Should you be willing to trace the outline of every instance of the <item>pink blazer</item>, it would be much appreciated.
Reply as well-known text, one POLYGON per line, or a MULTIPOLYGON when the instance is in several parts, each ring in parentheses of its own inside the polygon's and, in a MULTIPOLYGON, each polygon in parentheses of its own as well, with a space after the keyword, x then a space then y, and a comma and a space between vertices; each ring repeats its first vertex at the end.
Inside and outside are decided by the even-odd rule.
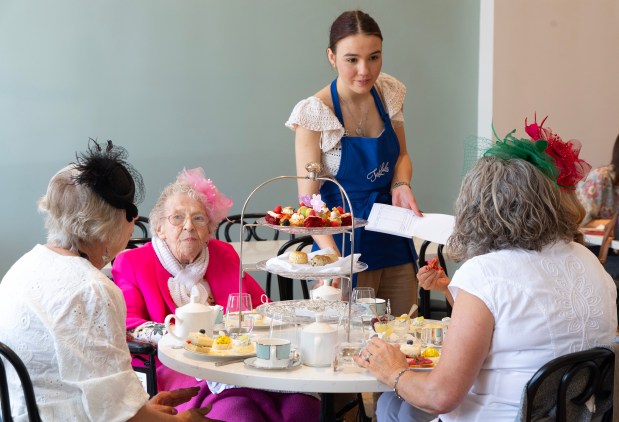
MULTIPOLYGON (((163 323, 166 316, 175 312, 176 307, 168 290, 168 279, 172 276, 163 268, 150 242, 141 247, 123 252, 117 256, 113 264, 112 273, 114 281, 122 291, 127 305, 126 328, 130 329, 140 325, 145 322, 150 321, 163 323)), ((205 276, 208 281, 216 303, 226 308, 228 295, 239 291, 239 272, 240 260, 234 248, 227 243, 211 238, 208 243, 209 261, 205 276)), ((246 274, 242 284, 242 291, 250 293, 254 307, 261 305, 261 296, 264 292, 255 279, 246 274)))

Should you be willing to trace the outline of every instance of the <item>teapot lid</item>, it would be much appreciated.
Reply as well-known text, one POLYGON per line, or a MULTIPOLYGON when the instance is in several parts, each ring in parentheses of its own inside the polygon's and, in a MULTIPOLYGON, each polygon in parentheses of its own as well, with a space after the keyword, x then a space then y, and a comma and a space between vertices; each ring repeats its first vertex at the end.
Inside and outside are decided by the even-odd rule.
POLYGON ((324 314, 321 312, 316 312, 316 321, 306 326, 303 331, 314 333, 331 333, 337 331, 337 328, 332 326, 324 321, 324 314))
POLYGON ((177 309, 182 309, 182 312, 196 313, 203 312, 208 312, 212 311, 212 307, 204 304, 200 302, 200 294, 198 289, 193 285, 191 292, 190 299, 189 303, 177 309))

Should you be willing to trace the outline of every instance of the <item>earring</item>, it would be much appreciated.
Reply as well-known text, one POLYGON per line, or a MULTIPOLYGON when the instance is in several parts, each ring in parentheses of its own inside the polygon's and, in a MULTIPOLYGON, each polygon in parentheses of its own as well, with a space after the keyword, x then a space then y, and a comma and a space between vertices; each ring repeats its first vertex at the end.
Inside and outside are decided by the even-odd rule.
POLYGON ((111 261, 107 247, 106 250, 103 256, 102 255, 102 259, 105 265, 111 261))

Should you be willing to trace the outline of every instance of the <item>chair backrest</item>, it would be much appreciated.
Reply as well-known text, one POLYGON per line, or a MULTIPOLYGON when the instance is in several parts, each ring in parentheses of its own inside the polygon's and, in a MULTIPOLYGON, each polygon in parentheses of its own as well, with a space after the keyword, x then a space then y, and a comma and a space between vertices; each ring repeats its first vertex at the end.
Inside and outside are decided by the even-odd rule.
MULTIPOLYGON (((238 232, 230 233, 233 228, 240 230, 240 227, 236 226, 236 225, 241 223, 241 213, 229 216, 219 224, 218 228, 215 234, 216 239, 228 242, 237 241, 241 241, 237 237, 238 232)), ((279 238, 279 231, 270 229, 268 229, 268 235, 266 228, 264 233, 258 233, 258 227, 254 226, 247 226, 245 232, 245 236, 244 241, 257 240, 255 241, 276 240, 279 238)), ((243 224, 251 224, 255 223, 257 219, 264 217, 265 213, 245 213, 243 216, 243 224)))
POLYGON ((619 212, 615 212, 609 221, 605 224, 603 237, 598 257, 603 266, 604 264, 605 266, 610 246, 614 238, 615 227, 617 223, 617 220, 619 212))
POLYGON ((134 233, 138 232, 139 236, 135 236, 130 239, 127 245, 126 249, 131 249, 136 248, 143 245, 143 244, 148 243, 151 239, 148 228, 149 223, 149 219, 143 216, 139 216, 135 222, 135 229, 134 233))
MULTIPOLYGON (((14 368, 20 380, 26 403, 26 407, 30 421, 41 421, 34 393, 33 385, 27 369, 23 362, 14 351, 5 344, 0 342, 0 355, 6 359, 14 368)), ((13 421, 10 408, 10 396, 8 387, 7 376, 4 360, 0 358, 0 394, 2 421, 7 422, 13 421)))
MULTIPOLYGON (((447 316, 451 316, 452 308, 446 298, 444 301, 432 300, 430 296, 430 291, 420 288, 419 295, 419 315, 427 319, 431 319, 433 317, 433 313, 440 313, 447 316)), ((419 268, 427 265, 426 254, 427 248, 432 242, 424 240, 418 252, 418 260, 419 268)), ((440 266, 444 269, 445 275, 448 276, 443 251, 444 245, 438 243, 437 248, 437 254, 440 266)))
POLYGON ((127 340, 128 346, 133 359, 132 362, 132 366, 135 371, 144 375, 146 379, 146 390, 151 397, 157 394, 158 391, 156 369, 156 363, 157 347, 151 344, 151 343, 134 340, 127 340))
MULTIPOLYGON (((288 241, 281 246, 277 254, 278 256, 290 250, 300 251, 308 246, 313 245, 313 239, 310 235, 297 237, 288 241)), ((293 300, 293 289, 292 280, 293 279, 279 275, 277 276, 280 300, 293 300)), ((309 290, 307 286, 307 280, 300 280, 304 299, 309 299, 309 290)))
POLYGON ((588 420, 587 415, 601 415, 601 421, 611 421, 613 409, 613 391, 615 355, 611 349, 599 347, 562 356, 552 360, 540 368, 527 383, 523 392, 519 421, 553 420, 561 422, 588 420), (587 403, 592 397, 595 401, 594 412, 590 412, 587 407, 587 403))

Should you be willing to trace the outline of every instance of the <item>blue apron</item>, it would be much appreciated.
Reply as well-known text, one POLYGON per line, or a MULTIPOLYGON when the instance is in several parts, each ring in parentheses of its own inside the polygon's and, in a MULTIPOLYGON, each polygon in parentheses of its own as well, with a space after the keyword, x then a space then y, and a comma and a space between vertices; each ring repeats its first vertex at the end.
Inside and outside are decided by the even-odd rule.
MULTIPOLYGON (((358 137, 349 137, 346 133, 341 139, 342 152, 339 169, 335 177, 347 192, 352 206, 355 218, 367 219, 374 203, 392 204, 390 189, 400 149, 397 136, 375 88, 373 86, 371 92, 380 115, 384 123, 384 129, 378 138, 358 137)), ((355 253, 361 253, 361 261, 367 263, 369 270, 416 262, 417 256, 412 239, 361 229, 355 229, 355 253)), ((337 185, 330 182, 324 182, 320 190, 322 200, 330 207, 342 205, 342 197, 337 185)), ((344 126, 335 79, 331 84, 331 93, 335 115, 344 126)), ((350 235, 345 235, 345 250, 341 252, 343 257, 350 254, 350 235)), ((342 234, 333 236, 338 248, 342 248, 342 234)))

